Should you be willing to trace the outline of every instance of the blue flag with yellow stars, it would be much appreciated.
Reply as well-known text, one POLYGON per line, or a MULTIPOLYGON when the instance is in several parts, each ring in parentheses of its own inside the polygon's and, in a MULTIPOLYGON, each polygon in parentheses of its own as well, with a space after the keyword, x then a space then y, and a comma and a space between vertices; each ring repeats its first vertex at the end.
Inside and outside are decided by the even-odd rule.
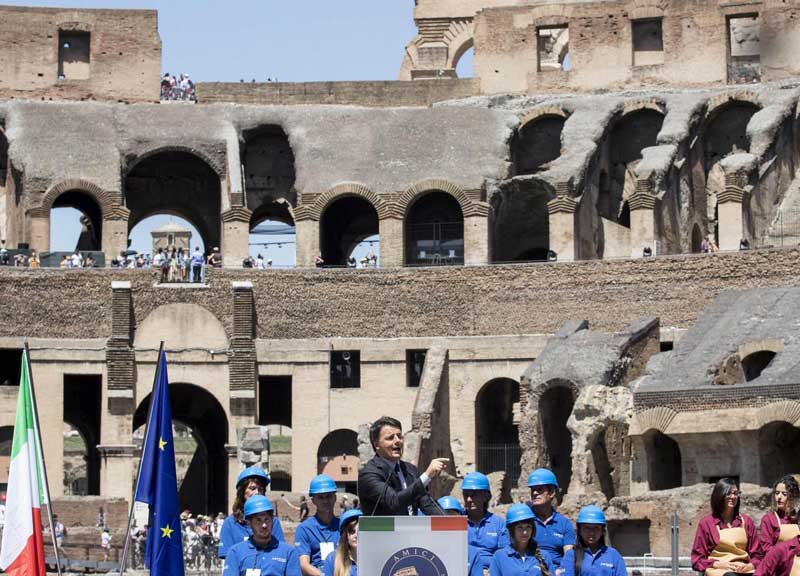
POLYGON ((181 526, 179 514, 178 494, 167 369, 166 355, 162 348, 160 353, 145 435, 139 478, 135 495, 135 501, 149 504, 149 524, 146 546, 146 565, 152 576, 182 576, 184 572, 181 526))

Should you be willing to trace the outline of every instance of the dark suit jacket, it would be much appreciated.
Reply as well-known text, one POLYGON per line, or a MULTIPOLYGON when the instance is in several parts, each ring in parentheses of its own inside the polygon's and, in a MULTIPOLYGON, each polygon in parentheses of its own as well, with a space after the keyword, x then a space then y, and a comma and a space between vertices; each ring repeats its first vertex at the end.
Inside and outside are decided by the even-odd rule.
POLYGON ((415 466, 402 460, 400 464, 407 487, 403 489, 399 478, 384 460, 376 455, 359 471, 358 484, 358 493, 361 509, 365 515, 388 516, 403 516, 408 515, 408 506, 412 506, 415 515, 420 508, 427 515, 442 515, 441 510, 427 493, 427 489, 419 478, 420 474, 415 466))

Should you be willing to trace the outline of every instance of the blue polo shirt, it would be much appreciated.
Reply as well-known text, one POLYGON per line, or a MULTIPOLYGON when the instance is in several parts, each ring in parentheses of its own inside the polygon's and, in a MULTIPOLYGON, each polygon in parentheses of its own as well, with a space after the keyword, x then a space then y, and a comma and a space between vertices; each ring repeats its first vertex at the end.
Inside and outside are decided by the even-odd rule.
MULTIPOLYGON (((225 558, 229 549, 231 549, 234 545, 249 539, 253 534, 249 524, 241 524, 237 522, 235 517, 231 514, 225 520, 220 531, 220 540, 218 548, 218 558, 225 558)), ((286 542, 279 519, 276 515, 273 519, 272 537, 281 542, 286 542)))
POLYGON ((326 525, 321 522, 318 517, 315 515, 308 518, 299 525, 295 534, 295 546, 300 556, 309 556, 312 565, 321 570, 328 555, 334 553, 339 541, 339 518, 334 516, 330 524, 326 525))
MULTIPOLYGON (((528 554, 524 558, 510 545, 495 552, 492 559, 489 571, 490 576, 540 576, 542 573, 541 566, 537 558, 532 554, 528 554)), ((549 557, 546 553, 542 552, 541 555, 551 576, 555 576, 556 572, 556 568, 552 563, 549 557)))
POLYGON ((228 550, 223 569, 222 576, 246 576, 249 570, 258 570, 261 576, 301 576, 299 560, 296 550, 291 546, 284 542, 279 541, 273 537, 266 548, 258 548, 251 538, 236 544, 228 550))
POLYGON ((536 531, 535 538, 540 548, 546 552, 552 562, 556 567, 560 566, 564 553, 563 546, 575 545, 576 541, 576 532, 570 520, 553 509, 552 515, 545 521, 542 520, 534 513, 536 525, 536 531))
MULTIPOLYGON (((582 562, 580 576, 627 576, 627 571, 623 558, 616 549, 603 545, 593 555, 587 548, 582 562)), ((561 566, 564 570, 561 576, 575 576, 575 561, 574 550, 570 550, 564 555, 561 566)))
POLYGON ((473 576, 483 576, 483 569, 490 566, 494 553, 498 550, 504 548, 510 544, 509 534, 504 520, 500 517, 488 512, 477 524, 468 519, 468 575, 473 576))
MULTIPOLYGON (((323 576, 334 576, 335 560, 336 552, 329 554, 324 563, 322 571, 323 576)), ((357 570, 357 566, 355 563, 351 563, 351 567, 350 569, 349 576, 357 576, 358 572, 357 570)))

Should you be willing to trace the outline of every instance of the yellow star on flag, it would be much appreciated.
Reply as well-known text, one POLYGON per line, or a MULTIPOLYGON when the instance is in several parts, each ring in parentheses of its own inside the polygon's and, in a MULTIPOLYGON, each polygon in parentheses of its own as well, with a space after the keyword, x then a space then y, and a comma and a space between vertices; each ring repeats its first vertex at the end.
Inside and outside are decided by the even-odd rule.
POLYGON ((162 538, 166 537, 167 538, 171 538, 171 535, 173 531, 170 527, 169 525, 166 526, 159 529, 162 531, 162 538))
POLYGON ((164 438, 160 438, 159 441, 159 449, 163 451, 165 446, 167 445, 167 442, 162 439, 164 438))

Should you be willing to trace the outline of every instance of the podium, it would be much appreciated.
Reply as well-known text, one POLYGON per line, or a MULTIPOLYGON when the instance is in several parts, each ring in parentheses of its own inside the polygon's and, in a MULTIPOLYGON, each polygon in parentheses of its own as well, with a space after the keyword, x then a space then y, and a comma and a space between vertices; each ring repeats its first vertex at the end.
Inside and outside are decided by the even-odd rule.
POLYGON ((398 516, 394 517, 361 517, 359 521, 358 550, 358 573, 370 576, 467 576, 468 541, 467 536, 467 520, 465 516, 398 516))

